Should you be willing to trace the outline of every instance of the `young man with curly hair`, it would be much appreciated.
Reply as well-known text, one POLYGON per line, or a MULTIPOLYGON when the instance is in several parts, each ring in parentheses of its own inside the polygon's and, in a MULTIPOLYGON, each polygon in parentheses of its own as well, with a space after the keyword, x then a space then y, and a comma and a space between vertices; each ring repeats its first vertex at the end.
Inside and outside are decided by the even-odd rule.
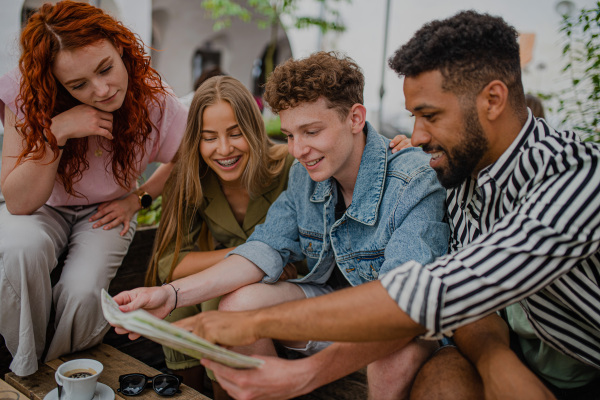
MULTIPOLYGON (((274 111, 280 115, 282 132, 288 137, 289 152, 299 161, 291 167, 288 187, 270 207, 265 223, 258 226, 247 242, 234 250, 224 261, 197 275, 171 283, 178 291, 177 306, 195 304, 223 294, 219 309, 229 311, 250 310, 294 300, 316 297, 344 288, 374 281, 397 265, 413 260, 427 264, 446 251, 449 231, 443 219, 445 193, 428 163, 429 159, 420 149, 412 148, 392 153, 387 139, 377 133, 366 120, 366 110, 363 104, 364 77, 358 65, 351 59, 332 53, 321 52, 301 60, 289 60, 274 71, 267 84, 265 98, 274 111), (302 278, 277 282, 286 264, 306 259, 308 270, 302 278)), ((272 339, 263 339, 247 347, 235 347, 238 352, 264 356, 266 363, 243 381, 229 380, 216 371, 217 379, 230 395, 239 398, 286 398, 298 396, 368 365, 369 390, 374 399, 397 399, 405 397, 418 369, 438 345, 434 342, 404 340, 359 344, 306 341, 281 341, 282 348, 309 356, 291 361, 278 358, 272 339)), ((144 307, 163 318, 175 304, 173 287, 161 287, 124 292, 115 298, 124 311, 144 307)), ((194 328, 195 319, 182 320, 180 325, 194 328)))
MULTIPOLYGON (((330 340, 367 342, 420 336, 431 339, 453 335, 458 348, 444 347, 422 367, 413 385, 411 399, 458 399, 505 398, 518 399, 597 399, 600 392, 600 207, 598 200, 600 176, 600 149, 597 144, 580 141, 573 132, 557 132, 527 109, 521 79, 517 31, 500 18, 468 11, 447 19, 426 24, 390 59, 390 66, 403 78, 406 107, 416 118, 411 142, 431 155, 430 163, 447 191, 447 213, 451 231, 449 254, 425 265, 415 260, 404 263, 377 281, 324 296, 234 315, 211 314, 199 319, 195 332, 230 346, 267 337, 283 340, 330 340)), ((208 362, 223 378, 241 380, 248 376, 208 362)))

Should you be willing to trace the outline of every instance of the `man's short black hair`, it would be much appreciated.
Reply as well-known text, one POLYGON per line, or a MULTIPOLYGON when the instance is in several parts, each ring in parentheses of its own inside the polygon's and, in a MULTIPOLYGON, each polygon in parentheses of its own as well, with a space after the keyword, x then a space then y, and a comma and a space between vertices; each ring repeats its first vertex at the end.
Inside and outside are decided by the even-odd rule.
POLYGON ((438 20, 428 23, 415 33, 411 40, 399 49, 389 60, 389 66, 401 76, 414 77, 425 72, 439 70, 444 78, 443 89, 459 95, 475 96, 492 80, 500 80, 508 86, 511 106, 516 110, 525 107, 523 88, 521 80, 521 72, 518 40, 518 32, 501 18, 470 11, 464 11, 444 20, 438 20))

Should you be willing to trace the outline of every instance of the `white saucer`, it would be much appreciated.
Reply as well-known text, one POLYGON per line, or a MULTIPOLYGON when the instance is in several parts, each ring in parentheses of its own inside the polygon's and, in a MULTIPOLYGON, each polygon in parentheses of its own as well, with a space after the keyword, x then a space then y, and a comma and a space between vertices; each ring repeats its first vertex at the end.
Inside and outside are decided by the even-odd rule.
MULTIPOLYGON (((91 400, 115 400, 115 394, 113 390, 108 386, 102 383, 98 382, 96 388, 94 396, 91 400)), ((58 400, 58 391, 57 393, 58 388, 55 388, 47 394, 44 398, 44 400, 58 400)))

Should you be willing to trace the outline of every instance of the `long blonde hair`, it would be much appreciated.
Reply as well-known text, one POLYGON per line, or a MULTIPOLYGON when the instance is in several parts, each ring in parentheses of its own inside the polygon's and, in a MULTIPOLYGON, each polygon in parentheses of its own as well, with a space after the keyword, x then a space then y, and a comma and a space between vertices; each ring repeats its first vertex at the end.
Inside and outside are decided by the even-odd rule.
POLYGON ((288 146, 275 144, 267 137, 262 116, 254 98, 241 82, 229 76, 216 76, 205 81, 196 91, 189 111, 186 130, 176 157, 175 166, 165 186, 162 205, 163 211, 154 246, 152 256, 146 277, 146 286, 153 286, 159 284, 158 262, 169 245, 175 240, 174 255, 167 281, 171 281, 173 271, 176 266, 183 237, 188 234, 197 210, 202 205, 203 195, 200 178, 211 172, 199 153, 204 110, 208 107, 224 101, 231 106, 240 129, 249 146, 249 160, 241 178, 244 186, 251 197, 270 184, 284 169, 288 146))

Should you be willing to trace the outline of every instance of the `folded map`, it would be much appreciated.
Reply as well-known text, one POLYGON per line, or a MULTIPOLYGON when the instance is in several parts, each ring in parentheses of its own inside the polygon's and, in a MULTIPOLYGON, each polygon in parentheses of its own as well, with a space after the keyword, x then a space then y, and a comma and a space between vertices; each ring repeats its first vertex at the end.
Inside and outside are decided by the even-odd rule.
POLYGON ((239 354, 209 342, 185 330, 160 319, 141 309, 126 313, 122 312, 116 302, 103 288, 101 294, 101 301, 103 313, 106 319, 111 325, 121 327, 129 331, 137 333, 165 346, 169 347, 177 351, 199 359, 206 358, 234 368, 255 368, 263 364, 263 360, 239 354))

